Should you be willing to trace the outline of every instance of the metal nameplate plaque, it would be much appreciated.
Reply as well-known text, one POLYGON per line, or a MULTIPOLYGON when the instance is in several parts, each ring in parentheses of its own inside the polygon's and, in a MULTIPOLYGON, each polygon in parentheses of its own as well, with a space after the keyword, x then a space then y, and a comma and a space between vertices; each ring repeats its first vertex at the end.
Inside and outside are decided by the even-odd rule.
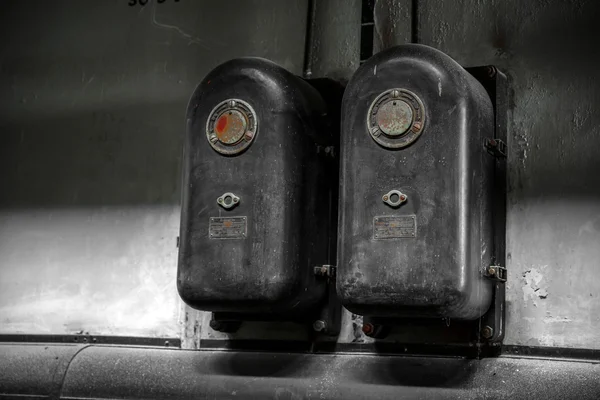
POLYGON ((211 217, 209 223, 209 239, 245 239, 247 235, 247 217, 244 216, 240 217, 211 217))
POLYGON ((387 239, 408 238, 416 238, 416 215, 391 215, 389 216, 378 216, 373 218, 373 238, 377 240, 387 239))

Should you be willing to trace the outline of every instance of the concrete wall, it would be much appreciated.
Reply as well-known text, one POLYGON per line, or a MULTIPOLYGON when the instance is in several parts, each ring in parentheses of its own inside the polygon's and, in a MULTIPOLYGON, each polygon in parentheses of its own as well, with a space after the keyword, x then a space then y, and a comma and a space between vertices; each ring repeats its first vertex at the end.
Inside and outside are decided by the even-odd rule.
POLYGON ((596 71, 600 61, 600 48, 597 44, 600 28, 596 18, 600 13, 600 3, 592 0, 561 1, 557 0, 418 0, 378 0, 375 7, 375 49, 415 41, 435 47, 447 53, 464 66, 497 65, 510 79, 509 142, 509 177, 507 243, 507 265, 509 272, 507 287, 507 323, 505 344, 600 348, 597 338, 600 330, 600 280, 596 278, 600 265, 600 174, 600 161, 597 150, 600 146, 600 117, 594 111, 600 100, 600 85, 596 71))
POLYGON ((507 261, 509 270, 506 343, 513 344, 599 348, 598 335, 600 328, 600 280, 596 277, 600 267, 600 160, 600 116, 596 111, 600 98, 600 82, 597 77, 600 53, 597 40, 600 36, 600 3, 592 0, 553 1, 543 0, 520 1, 422 0, 419 4, 419 37, 422 42, 445 51, 465 66, 496 64, 508 74, 511 84, 509 123, 509 178, 507 244, 507 261))
POLYGON ((193 335, 194 323, 188 321, 188 309, 180 304, 175 285, 180 188, 180 159, 186 104, 196 85, 211 68, 230 58, 250 55, 266 57, 299 74, 303 70, 307 1, 231 1, 223 2, 168 0, 161 4, 151 0, 145 7, 128 5, 129 0, 98 1, 64 0, 47 2, 14 0, 0 3, 0 174, 0 333, 78 333, 153 336, 193 335))

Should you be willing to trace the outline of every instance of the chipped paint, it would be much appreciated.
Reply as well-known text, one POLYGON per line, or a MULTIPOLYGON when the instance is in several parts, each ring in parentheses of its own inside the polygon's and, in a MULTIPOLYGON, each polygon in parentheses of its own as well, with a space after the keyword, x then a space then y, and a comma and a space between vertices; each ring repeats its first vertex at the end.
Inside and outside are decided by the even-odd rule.
POLYGON ((544 278, 542 271, 548 267, 544 266, 539 269, 534 268, 524 271, 522 275, 524 281, 523 290, 523 301, 526 302, 529 300, 535 300, 536 298, 543 299, 547 298, 548 294, 547 290, 540 286, 544 278))

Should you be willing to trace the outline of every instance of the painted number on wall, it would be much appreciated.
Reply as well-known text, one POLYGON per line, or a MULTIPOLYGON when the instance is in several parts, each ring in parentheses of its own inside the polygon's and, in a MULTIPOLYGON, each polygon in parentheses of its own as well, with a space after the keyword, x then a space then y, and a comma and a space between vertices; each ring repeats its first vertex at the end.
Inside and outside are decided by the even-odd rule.
MULTIPOLYGON (((150 0, 129 0, 129 1, 128 5, 131 6, 138 6, 136 5, 144 6, 149 3, 150 0)), ((166 2, 168 0, 154 0, 158 3, 161 4, 166 2)), ((178 2, 179 2, 179 0, 173 0, 171 1, 178 2)))

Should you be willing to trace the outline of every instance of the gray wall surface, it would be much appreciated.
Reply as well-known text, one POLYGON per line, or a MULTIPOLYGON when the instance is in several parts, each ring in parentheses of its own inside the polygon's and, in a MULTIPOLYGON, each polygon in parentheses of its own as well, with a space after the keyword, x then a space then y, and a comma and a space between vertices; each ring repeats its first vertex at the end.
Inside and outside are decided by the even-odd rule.
MULTIPOLYGON (((61 0, 52 2, 5 1, 0 4, 2 41, 0 52, 0 333, 89 333, 183 337, 185 347, 197 347, 199 338, 226 337, 208 328, 208 315, 182 307, 175 290, 176 246, 179 222, 179 169, 184 112, 189 95, 203 76, 221 61, 247 54, 269 58, 298 74, 303 72, 307 1, 170 1, 129 8, 127 0, 106 2, 61 0)), ((600 313, 600 209, 600 172, 600 116, 594 112, 600 100, 600 82, 597 78, 600 3, 592 0, 422 0, 417 2, 381 0, 375 4, 375 50, 415 39, 444 51, 465 66, 495 64, 507 74, 510 81, 509 144, 507 344, 579 347, 599 349, 600 313)), ((329 76, 346 80, 358 63, 356 2, 338 7, 335 1, 317 8, 331 17, 319 15, 312 77, 329 76)), ((297 338, 298 327, 248 324, 237 337, 256 338, 297 338)), ((363 340, 346 312, 340 341, 363 340)))
POLYGON ((510 79, 509 144, 509 180, 507 234, 507 266, 509 270, 506 340, 507 344, 600 348, 600 280, 596 277, 600 267, 600 146, 600 116, 596 111, 600 101, 600 82, 597 71, 600 60, 600 26, 596 18, 600 15, 600 3, 593 0, 531 0, 527 1, 423 0, 419 2, 419 37, 422 43, 439 48, 466 66, 493 64, 505 71, 510 79))
POLYGON ((191 93, 204 75, 219 63, 238 56, 259 56, 268 58, 297 73, 302 73, 307 12, 307 1, 180 1, 150 2, 145 6, 128 7, 129 0, 97 1, 15 1, 0 2, 0 106, 0 333, 78 333, 153 336, 179 336, 188 326, 187 309, 181 305, 175 286, 180 187, 180 166, 185 110, 191 93))
POLYGON ((593 0, 485 0, 419 0, 416 4, 409 0, 379 0, 375 8, 375 48, 383 48, 416 40, 444 51, 464 66, 496 65, 508 76, 510 83, 510 107, 508 119, 509 151, 508 166, 509 178, 507 234, 507 265, 508 271, 506 344, 544 346, 599 348, 600 314, 600 280, 596 278, 600 265, 600 160, 600 117, 595 111, 600 101, 600 82, 597 78, 597 67, 600 63, 600 48, 597 43, 600 33, 597 17, 600 13, 600 3, 593 0))

